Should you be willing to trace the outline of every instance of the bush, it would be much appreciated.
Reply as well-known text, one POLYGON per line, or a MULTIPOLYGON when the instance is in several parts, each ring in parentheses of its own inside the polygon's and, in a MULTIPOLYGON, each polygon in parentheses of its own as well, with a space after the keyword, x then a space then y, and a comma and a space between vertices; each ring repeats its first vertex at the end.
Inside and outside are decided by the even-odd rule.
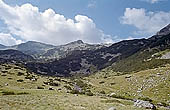
POLYGON ((115 85, 117 83, 112 82, 114 83, 110 83, 110 85, 115 85))
POLYGON ((141 97, 138 99, 145 101, 146 101, 153 102, 151 101, 153 100, 148 97, 141 97))
POLYGON ((0 71, 3 73, 7 73, 9 71, 2 70, 4 71, 0 71))
POLYGON ((89 86, 81 80, 76 80, 76 85, 80 87, 81 88, 85 89, 85 88, 89 86))
POLYGON ((21 93, 17 93, 16 95, 21 95, 28 94, 30 93, 24 92, 19 92, 21 93))
POLYGON ((21 69, 21 67, 14 67, 14 69, 21 69))
POLYGON ((71 90, 71 92, 69 93, 75 94, 79 94, 81 93, 77 90, 71 90))
POLYGON ((20 72, 19 71, 17 75, 20 76, 24 75, 24 73, 20 72))
POLYGON ((89 90, 84 93, 89 96, 93 96, 94 94, 89 90))
POLYGON ((11 91, 3 91, 2 94, 5 95, 15 95, 15 93, 11 91))
POLYGON ((106 83, 104 81, 100 81, 99 84, 101 84, 106 83))
POLYGON ((20 79, 18 80, 16 81, 18 82, 23 82, 25 80, 20 79))
POLYGON ((65 85, 64 87, 68 90, 72 90, 73 89, 69 86, 65 85))
POLYGON ((22 92, 16 93, 12 91, 3 91, 2 94, 5 95, 19 95, 30 94, 26 92, 22 92))
POLYGON ((105 91, 103 90, 99 92, 102 94, 105 94, 105 91))
POLYGON ((49 85, 52 86, 59 86, 59 83, 54 82, 50 82, 49 85))
POLYGON ((11 67, 5 67, 6 71, 7 70, 11 69, 11 67))
POLYGON ((42 87, 38 86, 37 89, 44 89, 44 87, 42 87))

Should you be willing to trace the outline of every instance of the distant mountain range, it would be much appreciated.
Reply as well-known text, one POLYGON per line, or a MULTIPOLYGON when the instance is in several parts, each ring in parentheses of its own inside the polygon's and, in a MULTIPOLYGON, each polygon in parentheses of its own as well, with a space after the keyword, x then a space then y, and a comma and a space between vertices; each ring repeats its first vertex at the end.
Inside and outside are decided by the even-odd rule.
MULTIPOLYGON (((0 45, 1 52, 6 51, 12 51, 7 49, 13 49, 21 52, 25 55, 29 55, 31 60, 33 57, 34 59, 33 61, 29 60, 29 61, 24 63, 24 65, 35 73, 42 74, 60 76, 70 76, 74 75, 79 74, 87 75, 105 68, 107 68, 110 70, 115 71, 128 72, 140 70, 147 68, 150 68, 164 64, 170 62, 167 60, 162 60, 152 56, 155 54, 164 51, 170 48, 170 24, 164 28, 160 30, 157 34, 147 39, 143 39, 125 40, 111 45, 97 44, 87 44, 80 40, 64 45, 56 46, 46 44, 38 42, 31 41, 17 45, 13 46, 6 46, 0 45)), ((3 58, 3 54, 0 54, 0 58, 3 58)), ((10 52, 7 54, 11 54, 14 52, 10 52)))
POLYGON ((108 46, 104 44, 103 45, 101 44, 93 44, 95 45, 84 43, 83 41, 79 40, 77 41, 76 41, 69 43, 65 45, 61 45, 57 46, 47 44, 33 41, 29 41, 25 43, 19 44, 20 45, 8 46, 0 45, 0 49, 3 50, 11 49, 20 51, 26 54, 30 55, 36 59, 59 59, 64 57, 72 51, 77 50, 93 50, 97 49, 108 46))

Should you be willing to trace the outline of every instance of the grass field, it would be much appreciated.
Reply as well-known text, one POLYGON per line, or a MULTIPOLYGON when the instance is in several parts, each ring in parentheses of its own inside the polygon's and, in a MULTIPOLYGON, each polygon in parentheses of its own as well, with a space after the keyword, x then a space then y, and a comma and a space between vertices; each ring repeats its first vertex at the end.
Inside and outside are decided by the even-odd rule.
MULTIPOLYGON (((170 65, 167 65, 164 67, 157 68, 124 75, 121 75, 121 73, 116 73, 112 71, 103 70, 103 71, 90 76, 81 78, 82 77, 76 78, 66 78, 52 77, 37 75, 33 73, 29 73, 26 69, 15 65, 9 64, 0 65, 0 109, 3 110, 107 110, 111 107, 115 107, 118 110, 146 110, 143 108, 138 108, 133 106, 133 99, 151 100, 156 105, 161 103, 167 106, 170 101, 170 65), (90 90, 94 95, 89 95, 85 93, 83 94, 74 94, 70 91, 74 88, 74 84, 76 84, 82 88, 90 90), (114 93, 114 94, 111 98, 109 95, 114 93)), ((157 108, 161 110, 166 110, 166 108, 162 106, 157 108)))

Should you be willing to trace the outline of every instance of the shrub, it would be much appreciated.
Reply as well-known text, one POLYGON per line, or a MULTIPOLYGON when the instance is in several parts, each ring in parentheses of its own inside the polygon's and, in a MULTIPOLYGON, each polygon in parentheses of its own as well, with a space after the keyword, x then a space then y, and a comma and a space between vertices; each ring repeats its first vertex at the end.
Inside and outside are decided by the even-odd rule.
POLYGON ((16 93, 12 91, 3 91, 2 94, 5 95, 19 95, 30 94, 26 92, 22 92, 16 93))
POLYGON ((12 91, 3 91, 2 94, 5 95, 14 95, 16 94, 12 91))
POLYGON ((81 93, 77 90, 71 90, 71 92, 69 93, 75 94, 79 94, 81 93))
POLYGON ((68 90, 72 90, 73 89, 69 86, 65 85, 64 87, 68 90))
POLYGON ((76 80, 76 85, 80 87, 81 88, 86 88, 88 85, 81 80, 76 80))
POLYGON ((17 75, 20 76, 24 75, 24 73, 20 72, 19 71, 17 75))
POLYGON ((49 85, 52 86, 59 86, 59 83, 54 82, 50 82, 49 85))
POLYGON ((7 76, 7 74, 1 74, 1 76, 7 76))
POLYGON ((11 69, 11 67, 5 67, 6 71, 7 70, 11 69))
POLYGON ((146 101, 153 102, 151 101, 153 100, 148 97, 141 97, 138 99, 145 101, 146 101))
POLYGON ((21 67, 14 67, 14 69, 21 69, 21 67))
POLYGON ((25 80, 20 79, 18 80, 16 81, 18 82, 23 82, 25 80))
POLYGON ((42 87, 38 86, 37 89, 44 89, 44 87, 42 87))
POLYGON ((106 83, 104 81, 100 81, 99 84, 101 84, 106 83))
POLYGON ((89 96, 93 96, 94 94, 89 90, 84 93, 89 96))
POLYGON ((105 94, 105 91, 103 90, 99 92, 102 94, 105 94))
POLYGON ((115 85, 117 83, 112 82, 114 83, 110 83, 110 85, 115 85))
POLYGON ((8 71, 3 70, 2 73, 7 73, 8 71))
POLYGON ((15 95, 21 95, 28 94, 30 93, 24 92, 20 92, 15 95))

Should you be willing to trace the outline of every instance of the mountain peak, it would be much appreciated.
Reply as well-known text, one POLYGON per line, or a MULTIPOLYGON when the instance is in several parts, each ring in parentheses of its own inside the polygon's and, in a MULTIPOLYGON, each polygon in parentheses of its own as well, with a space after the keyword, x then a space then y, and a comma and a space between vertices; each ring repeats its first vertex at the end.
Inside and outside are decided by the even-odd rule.
POLYGON ((68 44, 83 44, 85 43, 81 40, 76 40, 78 41, 74 41, 68 44))
POLYGON ((3 48, 7 47, 5 46, 3 46, 5 45, 0 44, 0 49, 3 48))
POLYGON ((81 44, 85 43, 81 40, 77 40, 77 41, 74 42, 80 44, 81 44))
POLYGON ((158 35, 163 36, 161 35, 166 35, 170 34, 170 24, 168 25, 159 31, 157 34, 158 35))

